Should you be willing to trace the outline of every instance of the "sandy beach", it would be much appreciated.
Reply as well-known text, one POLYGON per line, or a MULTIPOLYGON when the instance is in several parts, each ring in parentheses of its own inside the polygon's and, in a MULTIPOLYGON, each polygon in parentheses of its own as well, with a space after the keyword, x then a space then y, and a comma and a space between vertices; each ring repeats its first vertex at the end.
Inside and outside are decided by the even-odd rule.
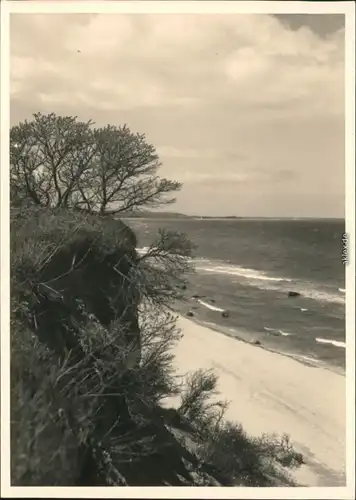
POLYGON ((303 453, 306 464, 294 473, 295 480, 302 486, 345 486, 345 377, 322 368, 307 366, 293 359, 232 338, 180 316, 177 324, 184 334, 174 350, 177 374, 182 375, 198 369, 213 369, 219 377, 219 389, 222 397, 230 402, 226 417, 242 424, 246 432, 256 436, 265 433, 289 434, 292 442, 297 450, 303 453))

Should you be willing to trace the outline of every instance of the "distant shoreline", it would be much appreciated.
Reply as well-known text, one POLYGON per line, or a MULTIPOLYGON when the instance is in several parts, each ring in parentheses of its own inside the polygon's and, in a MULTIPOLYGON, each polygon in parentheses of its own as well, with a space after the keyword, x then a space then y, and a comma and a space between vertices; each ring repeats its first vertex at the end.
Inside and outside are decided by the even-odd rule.
POLYGON ((238 216, 227 216, 223 217, 215 216, 193 216, 182 214, 176 214, 154 213, 156 214, 125 215, 120 218, 130 220, 142 219, 140 220, 247 220, 249 221, 254 220, 259 221, 257 220, 292 221, 345 221, 345 218, 329 217, 260 217, 238 216))

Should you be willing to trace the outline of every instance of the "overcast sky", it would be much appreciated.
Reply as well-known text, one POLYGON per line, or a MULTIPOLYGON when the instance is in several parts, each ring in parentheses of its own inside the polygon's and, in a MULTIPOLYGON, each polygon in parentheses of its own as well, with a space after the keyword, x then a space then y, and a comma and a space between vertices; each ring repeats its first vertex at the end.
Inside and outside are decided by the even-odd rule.
POLYGON ((14 124, 36 112, 76 115, 83 120, 91 118, 99 125, 127 123, 134 132, 145 132, 149 141, 155 145, 162 161, 161 175, 183 182, 184 186, 172 210, 189 214, 259 216, 317 216, 344 217, 344 39, 343 16, 321 15, 144 15, 12 14, 11 19, 11 120, 14 124))

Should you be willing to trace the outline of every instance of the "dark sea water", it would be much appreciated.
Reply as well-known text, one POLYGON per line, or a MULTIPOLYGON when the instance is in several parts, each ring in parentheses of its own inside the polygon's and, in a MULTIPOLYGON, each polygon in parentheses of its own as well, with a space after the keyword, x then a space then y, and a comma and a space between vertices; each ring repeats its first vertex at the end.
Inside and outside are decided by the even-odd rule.
POLYGON ((251 338, 260 340, 263 346, 285 353, 295 355, 306 362, 343 368, 345 363, 345 269, 341 259, 341 239, 344 228, 344 220, 304 220, 240 219, 236 220, 219 219, 184 219, 166 220, 132 219, 126 222, 135 230, 139 240, 139 248, 147 247, 152 241, 159 227, 184 232, 197 246, 194 261, 197 273, 191 277, 193 292, 205 296, 199 303, 199 307, 204 310, 204 322, 221 327, 232 336, 242 332, 251 338), (293 298, 287 296, 290 290, 299 292, 302 296, 293 298), (229 310, 230 318, 222 318, 221 310, 229 310))

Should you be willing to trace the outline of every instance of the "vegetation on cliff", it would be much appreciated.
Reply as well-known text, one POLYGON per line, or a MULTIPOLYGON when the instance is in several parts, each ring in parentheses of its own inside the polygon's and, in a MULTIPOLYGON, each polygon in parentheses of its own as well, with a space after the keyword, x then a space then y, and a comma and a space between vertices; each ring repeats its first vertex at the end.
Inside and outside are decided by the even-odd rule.
POLYGON ((185 382, 177 378, 172 367, 172 347, 180 337, 172 307, 191 267, 189 259, 193 247, 184 235, 161 230, 145 256, 138 255, 136 237, 130 228, 111 215, 173 201, 170 195, 180 184, 157 177, 159 162, 153 146, 147 144, 144 136, 132 133, 127 127, 96 129, 71 117, 51 116, 35 115, 33 121, 20 124, 11 130, 11 456, 12 484, 32 486, 169 485, 266 485, 290 483, 284 468, 300 465, 301 457, 291 449, 287 440, 267 437, 252 439, 237 425, 223 420, 225 403, 216 400, 216 379, 211 372, 190 374, 185 382), (163 401, 172 396, 181 397, 178 409, 168 408, 163 401))

